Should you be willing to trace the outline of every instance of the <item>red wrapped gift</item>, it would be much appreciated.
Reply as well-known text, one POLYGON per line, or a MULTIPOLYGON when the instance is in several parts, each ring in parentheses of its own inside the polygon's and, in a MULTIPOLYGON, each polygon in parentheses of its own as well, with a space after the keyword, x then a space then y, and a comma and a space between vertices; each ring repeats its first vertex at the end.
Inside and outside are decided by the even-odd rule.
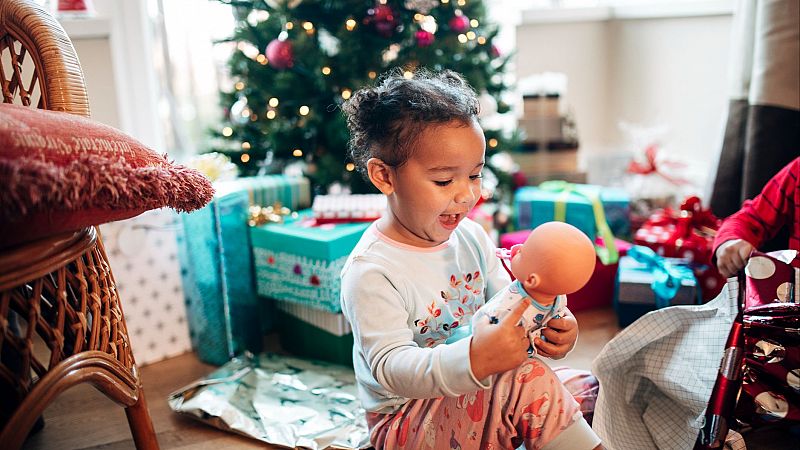
POLYGON ((718 448, 729 427, 743 424, 757 428, 765 424, 771 427, 782 426, 797 429, 800 425, 800 330, 800 269, 791 266, 791 262, 797 257, 797 251, 785 251, 767 254, 756 252, 752 254, 744 271, 739 277, 736 300, 739 310, 729 335, 719 372, 706 411, 705 423, 699 434, 695 448, 718 448))
POLYGON ((670 209, 664 209, 652 215, 634 235, 634 243, 650 247, 660 255, 666 257, 687 259, 692 262, 703 264, 710 264, 712 247, 714 234, 719 225, 719 220, 707 209, 703 209, 699 197, 689 197, 683 203, 677 213, 670 209))
POLYGON ((746 288, 744 299, 744 326, 745 344, 743 382, 735 415, 744 422, 754 424, 779 422, 800 425, 800 331, 800 269, 790 266, 791 262, 797 255, 797 251, 784 251, 767 254, 754 252, 745 268, 746 288))
POLYGON ((652 215, 634 235, 634 243, 648 247, 665 257, 686 259, 691 263, 701 289, 704 302, 713 299, 718 295, 725 281, 711 261, 714 235, 721 222, 707 209, 703 209, 699 197, 692 196, 685 199, 678 212, 667 208, 652 215))
MULTIPOLYGON (((590 279, 585 286, 578 291, 568 295, 568 307, 573 312, 612 305, 614 299, 618 261, 608 264, 603 264, 598 256, 596 262, 595 269, 590 279)), ((522 244, 532 230, 521 230, 500 235, 500 247, 509 249, 516 244, 522 244)), ((624 256, 631 245, 630 243, 619 239, 613 239, 619 256, 624 256)), ((598 237, 595 241, 597 248, 604 248, 602 237, 598 237)))

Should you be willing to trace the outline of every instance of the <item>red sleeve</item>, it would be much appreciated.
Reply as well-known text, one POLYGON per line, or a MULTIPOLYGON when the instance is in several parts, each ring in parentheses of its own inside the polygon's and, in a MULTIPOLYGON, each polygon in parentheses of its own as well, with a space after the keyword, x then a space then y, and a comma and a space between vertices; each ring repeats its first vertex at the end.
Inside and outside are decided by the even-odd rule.
POLYGON ((753 199, 745 201, 741 209, 724 220, 714 239, 712 255, 716 253, 716 249, 725 241, 741 238, 758 248, 767 240, 774 236, 789 219, 790 221, 795 208, 794 201, 794 195, 800 170, 800 158, 797 158, 785 167, 767 183, 760 194, 753 199))

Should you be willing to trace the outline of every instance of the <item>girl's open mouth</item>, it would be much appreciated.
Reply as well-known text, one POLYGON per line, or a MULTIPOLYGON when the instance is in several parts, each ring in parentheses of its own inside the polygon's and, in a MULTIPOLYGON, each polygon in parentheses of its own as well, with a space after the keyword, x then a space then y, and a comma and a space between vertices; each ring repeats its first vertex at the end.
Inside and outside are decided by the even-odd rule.
POLYGON ((455 229, 459 222, 462 217, 462 214, 443 214, 439 216, 440 224, 445 228, 451 230, 455 229))

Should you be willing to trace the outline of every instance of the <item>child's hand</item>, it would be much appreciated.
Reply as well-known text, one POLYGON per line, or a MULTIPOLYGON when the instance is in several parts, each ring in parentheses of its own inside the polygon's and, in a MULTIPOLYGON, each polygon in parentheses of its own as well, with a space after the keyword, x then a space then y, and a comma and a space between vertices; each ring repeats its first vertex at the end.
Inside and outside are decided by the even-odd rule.
POLYGON ((539 338, 534 338, 534 344, 539 355, 553 359, 561 359, 574 347, 578 333, 578 325, 576 319, 570 313, 561 318, 548 320, 546 328, 542 330, 542 335, 546 338, 546 342, 539 338))
POLYGON ((750 243, 742 239, 734 239, 725 242, 717 248, 716 252, 717 266, 721 275, 727 278, 733 276, 745 266, 754 248, 750 243))
POLYGON ((504 372, 519 366, 527 359, 530 342, 525 329, 518 325, 523 314, 530 302, 527 298, 523 298, 513 309, 496 323, 491 323, 491 319, 484 313, 473 319, 473 335, 470 348, 470 360, 473 373, 477 379, 481 380, 490 375, 504 372))

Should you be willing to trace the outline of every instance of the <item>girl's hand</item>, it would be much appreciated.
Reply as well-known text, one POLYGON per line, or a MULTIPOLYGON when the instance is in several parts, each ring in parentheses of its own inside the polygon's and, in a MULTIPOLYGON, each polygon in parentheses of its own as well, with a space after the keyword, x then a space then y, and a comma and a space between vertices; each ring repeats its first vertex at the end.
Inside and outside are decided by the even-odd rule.
POLYGON ((726 241, 717 248, 716 253, 717 267, 721 275, 727 278, 733 276, 745 266, 754 248, 750 243, 742 239, 734 239, 726 241))
POLYGON ((473 319, 473 334, 470 347, 470 362, 473 373, 477 379, 481 380, 493 374, 500 373, 516 368, 527 359, 530 342, 525 329, 518 325, 525 309, 531 304, 527 298, 523 298, 513 309, 496 323, 490 323, 491 319, 485 314, 481 314, 473 319))
POLYGON ((534 339, 534 344, 539 355, 553 359, 561 359, 574 348, 578 333, 578 325, 576 319, 570 313, 559 319, 552 319, 547 322, 547 327, 542 331, 542 335, 548 340, 546 342, 538 337, 534 339))

